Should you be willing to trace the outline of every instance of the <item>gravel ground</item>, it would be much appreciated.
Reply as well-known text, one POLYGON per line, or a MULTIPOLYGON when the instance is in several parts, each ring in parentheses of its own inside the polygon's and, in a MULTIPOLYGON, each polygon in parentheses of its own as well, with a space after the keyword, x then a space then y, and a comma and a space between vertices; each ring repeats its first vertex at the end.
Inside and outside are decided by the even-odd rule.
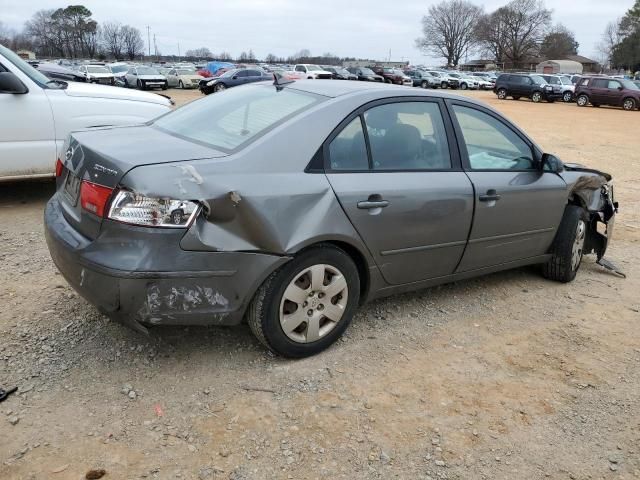
MULTIPOLYGON (((579 108, 572 104, 534 104, 525 100, 498 102, 490 92, 468 92, 500 109, 528 131, 546 149, 569 161, 578 161, 613 173, 621 209, 609 255, 629 276, 625 280, 606 272, 587 257, 575 282, 565 285, 544 281, 536 268, 520 269, 374 302, 360 310, 345 337, 329 350, 313 358, 293 362, 271 356, 257 342, 246 328, 155 328, 148 338, 105 319, 73 292, 51 263, 42 233, 42 210, 54 187, 50 182, 2 185, 0 192, 0 260, 0 386, 19 386, 20 390, 0 405, 0 479, 81 479, 89 469, 106 469, 106 478, 215 479, 625 479, 640 478, 640 250, 640 165, 638 156, 640 113, 607 108, 579 108)), ((201 96, 198 92, 170 91, 179 104, 201 96)))

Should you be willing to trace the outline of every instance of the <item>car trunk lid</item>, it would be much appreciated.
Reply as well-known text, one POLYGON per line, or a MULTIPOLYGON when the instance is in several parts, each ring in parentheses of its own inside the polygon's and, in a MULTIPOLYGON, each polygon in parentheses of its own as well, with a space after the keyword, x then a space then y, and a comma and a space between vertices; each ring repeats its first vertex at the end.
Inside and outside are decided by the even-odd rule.
POLYGON ((108 204, 112 193, 127 172, 138 166, 223 157, 227 154, 208 147, 168 134, 152 126, 144 125, 135 127, 117 127, 76 132, 71 135, 62 161, 63 168, 57 182, 58 196, 66 219, 76 230, 92 240, 97 237, 104 216, 108 215, 108 204), (112 133, 115 129, 119 130, 116 136, 112 133))

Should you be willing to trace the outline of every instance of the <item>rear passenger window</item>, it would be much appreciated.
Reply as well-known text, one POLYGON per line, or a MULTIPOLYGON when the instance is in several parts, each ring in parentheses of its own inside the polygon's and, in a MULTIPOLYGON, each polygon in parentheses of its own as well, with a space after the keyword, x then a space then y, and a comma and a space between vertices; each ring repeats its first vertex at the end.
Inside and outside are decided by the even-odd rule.
POLYGON ((620 82, 613 80, 612 81, 608 81, 608 87, 606 88, 613 89, 617 89, 622 86, 621 85, 620 82))
POLYGON ((371 108, 364 115, 369 141, 374 170, 439 170, 452 168, 446 133, 439 105, 433 102, 402 102, 383 105, 371 108))
POLYGON ((506 125, 495 118, 481 111, 472 108, 455 105, 454 110, 464 138, 471 168, 477 170, 529 170, 535 168, 531 147, 506 125))
POLYGON ((345 127, 339 135, 332 140, 329 146, 329 153, 330 165, 332 170, 368 170, 369 166, 366 146, 364 134, 362 126, 361 117, 358 116, 345 127))
POLYGON ((608 81, 605 79, 594 79, 593 81, 592 79, 591 87, 594 88, 607 88, 608 85, 608 81))

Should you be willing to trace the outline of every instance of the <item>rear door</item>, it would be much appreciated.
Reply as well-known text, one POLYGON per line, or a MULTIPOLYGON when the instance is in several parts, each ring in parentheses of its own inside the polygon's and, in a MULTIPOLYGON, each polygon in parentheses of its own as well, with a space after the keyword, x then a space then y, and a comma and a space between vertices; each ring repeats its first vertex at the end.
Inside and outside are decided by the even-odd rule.
POLYGON ((621 105, 622 95, 622 85, 620 81, 616 80, 607 80, 607 86, 606 91, 604 95, 605 99, 604 103, 616 106, 621 105))
POLYGON ((457 271, 465 272, 546 254, 562 217, 567 200, 566 184, 559 175, 539 169, 539 159, 541 155, 528 140, 514 128, 488 109, 458 101, 447 101, 451 109, 464 167, 475 188, 475 214, 467 248, 457 271))
POLYGON ((453 140, 452 127, 441 100, 413 99, 396 99, 377 102, 359 110, 346 119, 326 143, 324 149, 326 174, 344 210, 372 254, 386 280, 391 284, 402 284, 452 274, 464 252, 473 214, 473 191, 471 183, 461 168, 458 151, 453 140))
POLYGON ((590 102, 593 104, 607 104, 609 100, 608 89, 609 80, 604 78, 596 78, 591 80, 589 84, 590 94, 590 102))

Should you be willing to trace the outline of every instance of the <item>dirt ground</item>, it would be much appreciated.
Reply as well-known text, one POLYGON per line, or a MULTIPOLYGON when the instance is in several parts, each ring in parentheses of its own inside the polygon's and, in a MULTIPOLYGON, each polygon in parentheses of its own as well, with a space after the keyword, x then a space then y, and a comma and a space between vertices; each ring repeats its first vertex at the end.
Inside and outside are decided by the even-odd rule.
MULTIPOLYGON (((311 359, 288 361, 267 354, 246 328, 156 328, 148 338, 105 319, 70 289, 50 261, 42 230, 42 208, 54 189, 50 182, 0 186, 0 385, 21 388, 0 405, 0 479, 82 479, 89 469, 106 469, 106 479, 158 478, 163 479, 625 479, 640 478, 640 151, 640 113, 610 108, 580 108, 573 104, 534 104, 528 101, 498 101, 491 92, 469 92, 499 109, 530 133, 545 149, 568 161, 576 161, 613 173, 621 209, 608 256, 628 274, 625 280, 604 271, 587 257, 574 283, 563 285, 544 280, 535 268, 526 268, 377 301, 361 309, 344 338, 327 351, 311 359)), ((199 97, 199 92, 169 92, 180 103, 199 97)))

